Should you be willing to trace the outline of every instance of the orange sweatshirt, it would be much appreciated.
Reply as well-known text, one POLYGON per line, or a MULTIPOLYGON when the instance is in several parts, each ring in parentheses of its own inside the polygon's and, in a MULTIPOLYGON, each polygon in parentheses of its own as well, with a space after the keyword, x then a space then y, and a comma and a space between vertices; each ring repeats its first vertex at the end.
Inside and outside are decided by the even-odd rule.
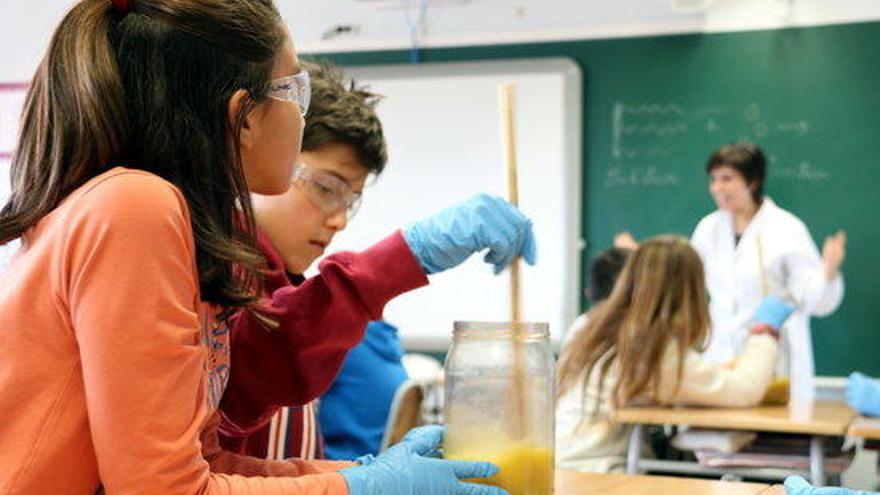
POLYGON ((93 179, 75 191, 23 237, 23 246, 0 282, 0 436, 0 495, 92 495, 102 483, 108 495, 156 495, 273 494, 345 495, 348 490, 343 476, 334 472, 297 477, 257 478, 211 473, 201 450, 200 435, 215 411, 228 375, 228 330, 216 322, 210 307, 200 302, 193 234, 186 202, 176 187, 152 174, 117 167, 93 179))

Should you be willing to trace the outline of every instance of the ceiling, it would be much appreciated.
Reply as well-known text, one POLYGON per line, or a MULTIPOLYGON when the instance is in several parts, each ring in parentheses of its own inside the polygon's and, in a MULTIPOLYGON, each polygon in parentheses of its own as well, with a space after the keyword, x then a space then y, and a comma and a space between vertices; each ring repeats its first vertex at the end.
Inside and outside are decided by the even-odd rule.
MULTIPOLYGON (((688 32, 710 32, 880 20, 880 1, 873 0, 485 0, 275 0, 291 29, 299 51, 306 53, 409 48, 415 41, 422 46, 455 46, 634 36, 688 32), (696 13, 680 13, 673 10, 673 3, 710 3, 709 9, 696 13), (339 33, 327 39, 327 33, 339 33)), ((73 1, 24 2, 20 0, 0 0, 0 82, 25 80, 32 73, 56 24, 73 1)))
POLYGON ((880 2, 873 0, 683 0, 334 0, 275 0, 291 28, 301 52, 316 52, 403 48, 412 44, 411 27, 419 25, 418 42, 425 46, 442 46, 628 36, 688 32, 743 30, 859 21, 880 19, 880 2), (709 4, 707 9, 694 13, 678 12, 672 7, 676 4, 709 4), (329 40, 326 33, 340 32, 329 40))

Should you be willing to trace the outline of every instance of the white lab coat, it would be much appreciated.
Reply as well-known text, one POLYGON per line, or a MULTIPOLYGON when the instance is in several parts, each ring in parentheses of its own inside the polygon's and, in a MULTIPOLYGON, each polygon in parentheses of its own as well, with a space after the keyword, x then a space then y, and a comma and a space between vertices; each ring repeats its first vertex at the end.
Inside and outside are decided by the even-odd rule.
POLYGON ((819 252, 804 223, 791 213, 780 208, 769 198, 764 198, 761 207, 744 232, 739 242, 735 245, 733 216, 719 209, 703 218, 694 231, 691 242, 703 260, 710 299, 712 327, 706 358, 714 362, 728 361, 740 354, 744 348, 753 315, 764 295, 773 294, 794 302, 798 307, 783 327, 782 352, 780 356, 779 371, 787 370, 790 378, 792 398, 808 400, 814 398, 814 365, 809 320, 810 316, 825 316, 833 312, 841 303, 844 293, 843 276, 827 281, 819 252))

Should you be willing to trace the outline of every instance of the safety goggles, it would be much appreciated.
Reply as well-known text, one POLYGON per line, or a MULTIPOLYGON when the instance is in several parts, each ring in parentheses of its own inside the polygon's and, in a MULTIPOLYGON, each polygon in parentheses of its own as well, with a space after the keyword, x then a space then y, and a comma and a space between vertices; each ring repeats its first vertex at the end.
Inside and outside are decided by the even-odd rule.
POLYGON ((354 192, 346 181, 334 175, 314 170, 299 164, 294 167, 293 178, 293 183, 299 186, 309 200, 325 213, 329 215, 345 210, 347 219, 351 219, 357 212, 362 202, 362 193, 354 192))
POLYGON ((297 103, 301 109, 303 116, 305 116, 309 108, 311 96, 311 87, 309 74, 304 68, 296 74, 276 79, 270 82, 266 95, 271 98, 282 101, 288 101, 297 103))

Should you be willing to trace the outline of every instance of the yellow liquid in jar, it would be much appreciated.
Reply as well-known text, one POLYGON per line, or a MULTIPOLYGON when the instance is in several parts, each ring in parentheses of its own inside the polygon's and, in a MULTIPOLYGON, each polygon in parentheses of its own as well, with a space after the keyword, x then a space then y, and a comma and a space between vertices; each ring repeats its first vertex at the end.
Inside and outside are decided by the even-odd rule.
POLYGON ((787 405, 790 398, 790 379, 786 377, 782 378, 774 378, 769 385, 761 402, 761 405, 787 405))
POLYGON ((553 491, 554 463, 554 456, 551 449, 524 445, 514 445, 504 451, 491 453, 475 451, 461 452, 446 452, 445 459, 484 461, 492 462, 500 468, 499 473, 490 478, 466 480, 472 482, 498 486, 506 490, 512 495, 552 495, 553 491))

